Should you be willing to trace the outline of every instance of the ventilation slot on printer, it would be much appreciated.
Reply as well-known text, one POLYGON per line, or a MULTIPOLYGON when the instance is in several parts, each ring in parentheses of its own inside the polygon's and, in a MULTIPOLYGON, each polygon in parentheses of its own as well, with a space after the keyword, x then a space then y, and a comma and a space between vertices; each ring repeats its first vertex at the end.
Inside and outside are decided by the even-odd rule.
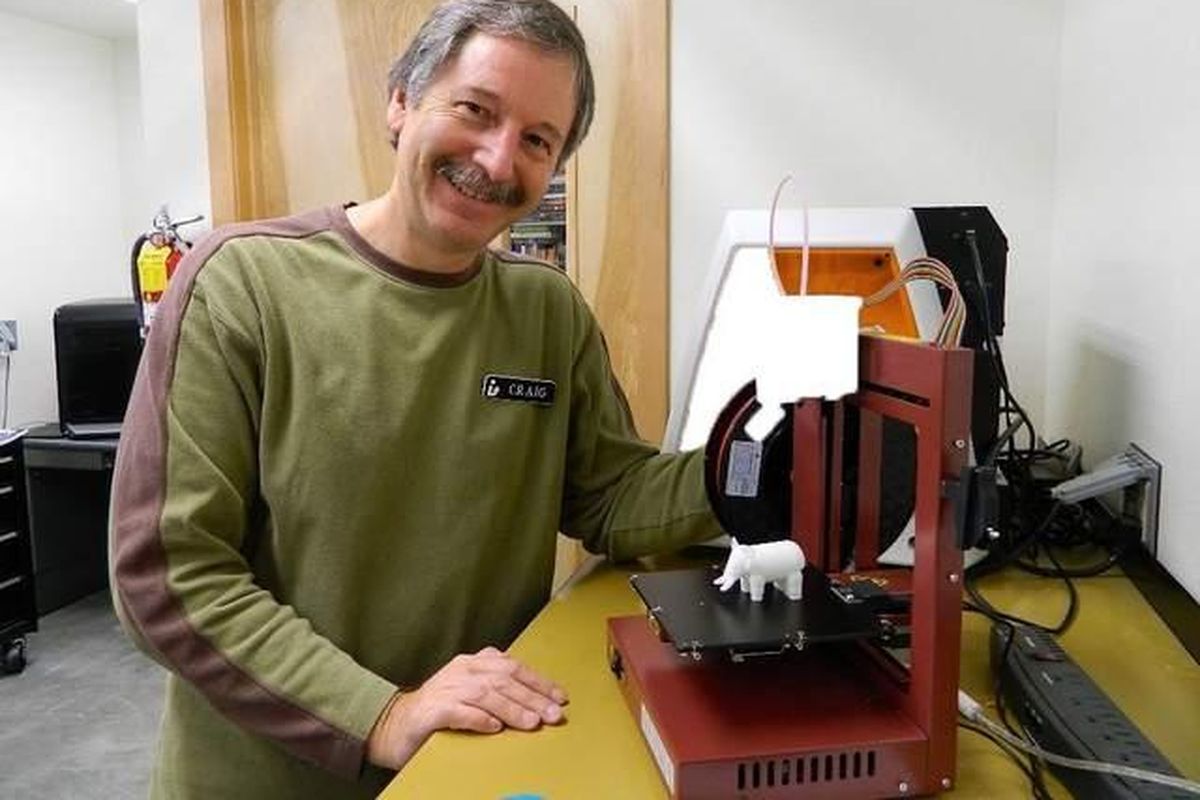
POLYGON ((742 791, 803 784, 826 783, 874 777, 876 770, 876 753, 872 750, 862 751, 847 751, 834 754, 814 755, 805 757, 747 761, 738 764, 737 775, 737 790, 742 791))

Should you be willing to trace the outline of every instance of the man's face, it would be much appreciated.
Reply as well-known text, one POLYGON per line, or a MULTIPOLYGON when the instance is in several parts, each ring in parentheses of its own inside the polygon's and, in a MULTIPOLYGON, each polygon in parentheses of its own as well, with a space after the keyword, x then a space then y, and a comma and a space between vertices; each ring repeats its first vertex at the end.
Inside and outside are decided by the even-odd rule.
POLYGON ((414 108, 399 92, 388 104, 388 125, 397 135, 397 192, 407 232, 424 256, 451 260, 473 255, 510 224, 535 209, 552 176, 574 114, 574 67, 567 56, 548 54, 523 41, 477 34, 466 42, 456 59, 445 65, 414 108))

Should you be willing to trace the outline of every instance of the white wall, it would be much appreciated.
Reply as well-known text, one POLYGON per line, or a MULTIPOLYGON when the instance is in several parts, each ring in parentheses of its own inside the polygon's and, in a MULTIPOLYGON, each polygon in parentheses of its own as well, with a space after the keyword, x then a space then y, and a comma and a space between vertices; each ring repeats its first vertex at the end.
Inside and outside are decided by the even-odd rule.
POLYGON ((1195 351, 1195 293, 1200 293, 1200 264, 1195 240, 1200 227, 1200 5, 1190 0, 1154 0, 1137 4, 1118 0, 1067 0, 1062 50, 1060 119, 1047 366, 1047 418, 1050 429, 1082 442, 1092 463, 1136 441, 1165 465, 1159 558, 1194 597, 1200 598, 1200 540, 1195 531, 1200 515, 1200 493, 1193 487, 1200 474, 1200 432, 1196 426, 1200 400, 1200 371, 1195 351))
POLYGON ((211 207, 199 8, 198 0, 140 0, 137 8, 143 131, 147 174, 145 194, 150 216, 165 202, 175 219, 201 214, 206 217, 205 224, 187 227, 184 232, 190 237, 210 228, 211 207))
MULTIPOLYGON (((197 0, 142 0, 138 7, 138 38, 107 39, 0 12, 0 230, 5 247, 0 257, 0 319, 17 318, 21 348, 12 358, 10 424, 57 419, 51 319, 55 307, 76 299, 129 295, 129 253, 134 239, 145 230, 158 207, 166 202, 174 216, 211 215, 198 6, 197 0)), ((195 235, 207 228, 207 223, 186 230, 195 235)))
POLYGON ((1041 417, 1056 117, 1062 1, 926 0, 901 4, 890 0, 753 0, 743 3, 694 0, 671 4, 671 304, 672 376, 676 374, 684 333, 694 324, 696 295, 709 262, 725 209, 768 206, 775 186, 784 173, 795 176, 780 205, 913 206, 935 204, 989 205, 1010 242, 1005 350, 1017 395, 1035 418, 1041 417))
POLYGON ((122 237, 130 246, 147 228, 156 209, 146 195, 146 166, 144 162, 145 149, 142 122, 142 102, 140 86, 138 43, 135 37, 112 40, 115 81, 117 90, 116 107, 118 131, 118 159, 121 184, 122 237))
POLYGON ((118 92, 113 42, 0 12, 0 206, 0 318, 18 319, 20 348, 12 357, 10 424, 57 419, 51 321, 54 307, 73 300, 129 294, 128 244, 122 233, 118 92))

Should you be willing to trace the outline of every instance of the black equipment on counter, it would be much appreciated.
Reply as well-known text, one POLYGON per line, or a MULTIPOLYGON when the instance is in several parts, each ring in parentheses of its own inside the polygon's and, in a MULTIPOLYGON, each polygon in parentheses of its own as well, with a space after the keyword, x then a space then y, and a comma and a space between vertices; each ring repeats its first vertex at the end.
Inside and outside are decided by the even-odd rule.
POLYGON ((71 438, 109 437, 119 434, 141 352, 137 306, 132 300, 93 300, 76 302, 60 306, 54 313, 54 330, 59 411, 59 419, 64 433, 71 438))

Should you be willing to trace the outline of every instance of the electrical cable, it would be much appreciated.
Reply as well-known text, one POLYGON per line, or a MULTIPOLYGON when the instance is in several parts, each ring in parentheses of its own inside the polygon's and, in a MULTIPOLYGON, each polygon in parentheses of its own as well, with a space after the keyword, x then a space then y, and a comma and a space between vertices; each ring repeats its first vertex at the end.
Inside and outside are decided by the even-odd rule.
MULTIPOLYGON (((1065 569, 1048 544, 1043 549, 1053 565, 1053 570, 1043 569, 1045 575, 1063 579, 1069 595, 1067 608, 1060 622, 1052 627, 1000 611, 985 598, 973 583, 978 574, 969 574, 963 585, 971 600, 964 603, 964 609, 970 612, 982 614, 1007 631, 999 662, 1005 664, 1016 636, 1015 624, 1026 625, 1057 636, 1067 630, 1075 620, 1079 604, 1078 594, 1072 579, 1077 571, 1065 569)), ((990 567, 994 570, 1014 562, 1018 567, 1026 566, 1019 557, 1032 546, 1036 546, 1066 505, 1056 502, 1041 524, 1000 558, 994 559, 990 567)), ((993 687, 997 716, 1008 735, 1007 742, 1033 739, 1027 731, 1016 729, 1008 716, 1001 684, 1001 673, 997 671, 993 687)), ((1028 748, 1023 748, 1029 755, 1027 774, 1032 782, 1041 779, 1043 761, 1058 762, 1028 748)), ((1040 796, 1035 784, 1034 797, 1040 796)))
MULTIPOLYGON (((1110 568, 1120 556, 1124 549, 1112 553, 1108 562, 1081 569, 1067 570, 1060 562, 1048 544, 1043 549, 1053 565, 1053 570, 1024 563, 1019 556, 1037 543, 1040 536, 1044 535, 1063 505, 1057 502, 1041 525, 995 563, 993 570, 1014 562, 1019 568, 1036 568, 1041 575, 1062 578, 1069 592, 1068 606, 1061 621, 1052 627, 1000 611, 987 600, 973 584, 974 575, 969 575, 963 586, 972 600, 963 604, 965 610, 983 615, 1008 631, 999 662, 1005 662, 1016 635, 1015 624, 1027 625, 1057 636, 1068 629, 1075 619, 1078 609, 1078 595, 1071 577, 1090 577, 1110 568)), ((1028 731, 1016 729, 1009 719, 1001 690, 1001 674, 997 672, 993 689, 997 714, 1002 725, 983 719, 967 716, 983 725, 1000 739, 1028 753, 1030 762, 1022 769, 1032 782, 1034 798, 1043 796, 1042 770, 1043 761, 1071 768, 1113 773, 1125 777, 1165 784, 1200 794, 1200 784, 1179 783, 1175 776, 1165 776, 1116 765, 1072 759, 1047 752, 1034 745, 1020 746, 1021 742, 1034 740, 1028 731)), ((960 710, 962 710, 964 693, 960 692, 960 710)))
MULTIPOLYGON (((1006 663, 1011 648, 1016 636, 1016 626, 1008 619, 998 618, 988 611, 964 602, 964 609, 968 611, 981 614, 1006 629, 1007 634, 1000 658, 1000 663, 1006 663)), ((992 690, 997 714, 1001 722, 1012 734, 1017 736, 1021 735, 1009 720, 1002 690, 1001 672, 997 671, 994 680, 992 690)), ((1038 783, 1042 782, 1041 765, 1035 758, 1031 757, 1028 763, 1031 779, 1038 783)))
MULTIPOLYGON (((965 240, 969 250, 979 295, 978 312, 983 321, 983 349, 990 359, 1005 402, 1002 412, 1006 414, 1006 424, 1013 425, 1010 415, 1015 412, 1018 424, 1017 431, 1022 427, 1027 428, 1029 439, 1028 451, 1037 448, 1037 433, 1032 421, 1012 392, 1001 350, 993 326, 983 267, 975 230, 966 230, 965 240)), ((1004 440, 997 440, 983 462, 990 465, 996 462, 1004 445, 1008 445, 1012 469, 1018 474, 1019 482, 1025 484, 1029 482, 1028 467, 1030 462, 1017 454, 1014 431, 1004 440)), ((1027 519, 1028 503, 1025 492, 1017 492, 1017 515, 1019 519, 1027 519)))
POLYGON ((974 609, 997 622, 1001 621, 1029 626, 1054 635, 1059 635, 1066 631, 1073 624, 1078 612, 1078 596, 1076 588, 1069 577, 1062 576, 1068 591, 1068 602, 1062 618, 1057 625, 1050 626, 1019 617, 999 610, 989 602, 969 580, 964 582, 964 588, 973 600, 974 609))
MULTIPOLYGON (((1062 438, 1048 444, 1040 444, 1032 420, 1012 392, 1003 357, 993 325, 980 252, 975 231, 969 229, 965 236, 978 288, 978 297, 967 297, 983 322, 982 349, 990 360, 1003 398, 999 411, 1007 426, 988 451, 984 464, 999 464, 1013 492, 1014 502, 1011 530, 1030 531, 1024 535, 1013 534, 1003 552, 994 549, 985 560, 968 570, 963 585, 971 600, 963 603, 966 610, 984 615, 1008 631, 1001 660, 1005 661, 1015 636, 1015 624, 1027 625, 1057 636, 1069 628, 1078 613, 1079 597, 1072 579, 1098 576, 1115 566, 1131 543, 1129 539, 1115 546, 1099 538, 1075 505, 1073 517, 1055 525, 1056 517, 1062 519, 1065 506, 1056 501, 1038 526, 1029 525, 1040 504, 1041 489, 1030 470, 1035 463, 1056 459, 1070 469, 1078 456, 1068 452, 1070 443, 1062 438), (1039 624, 999 610, 986 599, 974 584, 974 579, 1010 565, 1036 575, 1061 578, 1068 590, 1068 605, 1060 622, 1054 626, 1039 624), (1098 545, 1108 548, 1108 558, 1084 567, 1065 569, 1053 550, 1083 545, 1098 545), (1019 448, 1015 439, 1022 428, 1028 432, 1028 447, 1019 448), (1042 550, 1053 567, 1038 564, 1042 550)), ((1043 762, 1157 783, 1200 794, 1200 783, 1120 765, 1074 759, 1047 752, 1035 744, 1028 732, 1015 730, 1008 718, 997 673, 994 691, 1000 725, 984 716, 980 705, 960 691, 960 711, 969 721, 994 734, 993 741, 1001 740, 1029 754, 1030 762, 1022 769, 1030 779, 1035 797, 1041 797, 1045 788, 1040 779, 1043 762)), ((960 723, 983 736, 982 730, 960 723)))
POLYGON ((1095 564, 1083 567, 1064 568, 1060 566, 1048 568, 1018 559, 1013 562, 1015 566, 1025 572, 1042 577, 1056 577, 1083 578, 1096 577, 1104 574, 1118 564, 1121 559, 1129 549, 1129 544, 1110 551, 1109 557, 1095 564))
POLYGON ((1006 429, 999 435, 995 441, 984 462, 985 466, 990 466, 995 463, 998 453, 1003 447, 1007 443, 1011 440, 1016 433, 1023 425, 1022 421, 1018 419, 1017 421, 1010 423, 1006 429))
POLYGON ((1012 563, 1027 549, 1034 544, 1049 526, 1064 507, 1062 503, 1055 503, 1040 524, 1022 538, 1015 540, 1011 546, 1003 553, 991 552, 985 559, 970 567, 966 571, 968 576, 976 577, 992 573, 1012 563))
MULTIPOLYGON (((983 348, 992 364, 1003 399, 1000 412, 1005 415, 1007 426, 992 445, 983 463, 990 466, 1001 462, 1012 489, 1014 500, 1014 519, 1018 530, 1028 525, 1035 503, 1031 466, 1037 462, 1051 457, 1069 464, 1071 459, 1062 452, 1070 445, 1063 438, 1039 448, 1036 429, 1023 407, 1012 392, 1002 352, 995 332, 977 234, 974 230, 967 230, 964 237, 971 259, 978 296, 970 299, 983 323, 983 348), (1022 429, 1028 430, 1029 446, 1022 450, 1016 449, 1015 436, 1022 429)), ((1020 569, 1027 564, 1015 558, 1047 536, 1048 518, 1026 539, 1013 541, 1009 549, 1010 558, 1004 558, 1002 566, 1015 562, 1020 569)), ((1036 565, 1027 571, 1047 577, 1086 577, 1108 568, 1098 564, 1081 571, 1051 569, 1036 565)))
MULTIPOLYGON (((997 713, 1004 727, 1015 735, 1020 735, 1009 720, 1002 690, 1001 674, 998 670, 994 678, 992 690, 997 713)), ((1015 625, 1007 619, 998 619, 987 611, 964 604, 968 609, 985 615, 995 623, 1004 627, 1008 632, 1000 658, 1001 663, 1006 662, 1016 635, 1015 625)), ((1029 757, 1027 765, 1029 776, 1035 787, 1035 795, 1040 791, 1048 795, 1048 790, 1044 783, 1044 778, 1041 763, 1033 757, 1029 757)))
POLYGON ((1081 515, 1077 507, 1056 503, 1046 518, 1033 532, 1021 538, 1015 538, 1003 552, 995 551, 982 561, 968 568, 968 575, 978 577, 1011 565, 1025 572, 1043 577, 1067 579, 1099 576, 1113 568, 1136 542, 1136 538, 1128 535, 1116 543, 1098 537, 1097 532, 1084 530, 1084 524, 1077 521, 1064 530, 1057 532, 1051 523, 1065 509, 1075 510, 1076 517, 1081 515), (1083 546, 1102 548, 1108 552, 1107 556, 1089 565, 1078 567, 1064 567, 1051 551, 1055 547, 1067 549, 1083 546), (1037 551, 1044 551, 1051 562, 1051 567, 1038 563, 1037 551), (1032 556, 1026 557, 1027 551, 1035 550, 1032 556))
POLYGON ((960 345, 966 318, 966 308, 964 299, 951 270, 942 262, 936 258, 921 257, 909 261, 894 279, 878 290, 864 298, 863 305, 868 307, 882 302, 909 283, 916 280, 928 280, 949 292, 950 300, 947 304, 934 341, 938 347, 956 347, 960 345))
POLYGON ((1021 752, 987 729, 977 724, 959 719, 958 726, 971 731, 995 744, 1004 754, 1008 756, 1023 773, 1030 782, 1034 800, 1051 800, 1051 796, 1045 786, 1043 777, 1024 761, 1021 752))
POLYGON ((1072 769, 1103 773, 1166 786, 1200 796, 1200 783, 1177 776, 1158 773, 1118 764, 1072 758, 1047 751, 1034 742, 1025 740, 1009 731, 986 716, 981 705, 960 689, 958 696, 959 711, 967 720, 987 729, 1012 746, 1050 763, 1072 769))

